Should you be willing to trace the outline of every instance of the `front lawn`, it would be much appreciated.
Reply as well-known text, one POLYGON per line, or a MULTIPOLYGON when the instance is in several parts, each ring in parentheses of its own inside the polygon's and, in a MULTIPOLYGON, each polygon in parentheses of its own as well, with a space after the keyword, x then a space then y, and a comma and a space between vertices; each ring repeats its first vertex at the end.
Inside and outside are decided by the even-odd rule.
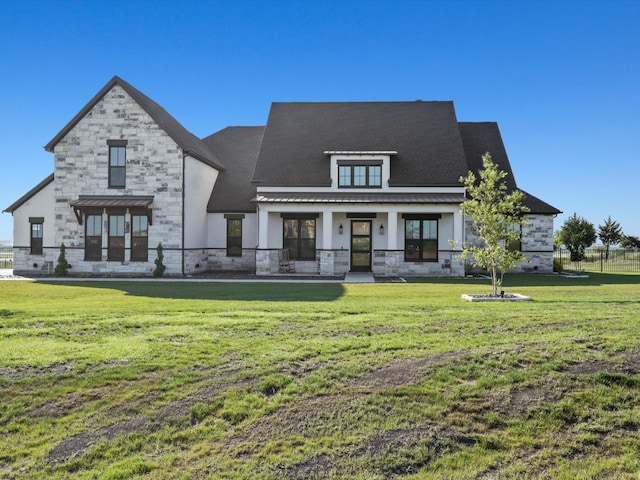
POLYGON ((638 478, 640 442, 640 275, 591 274, 586 280, 544 276, 508 276, 505 289, 532 297, 531 303, 471 303, 460 300, 461 293, 488 293, 488 280, 424 280, 406 284, 344 284, 108 282, 2 282, 0 290, 0 478, 98 478, 387 479, 638 478))

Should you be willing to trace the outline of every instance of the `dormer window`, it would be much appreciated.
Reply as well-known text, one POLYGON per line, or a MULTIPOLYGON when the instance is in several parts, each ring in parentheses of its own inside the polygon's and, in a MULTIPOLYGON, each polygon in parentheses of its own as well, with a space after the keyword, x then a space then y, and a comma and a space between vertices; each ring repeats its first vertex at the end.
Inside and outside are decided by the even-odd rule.
POLYGON ((325 151, 324 154, 329 156, 331 160, 331 167, 332 188, 345 189, 383 189, 387 188, 390 174, 390 160, 392 156, 397 155, 397 151, 325 151))
POLYGON ((380 188, 382 185, 382 162, 379 161, 372 164, 365 162, 350 163, 339 161, 338 168, 338 186, 341 188, 380 188))

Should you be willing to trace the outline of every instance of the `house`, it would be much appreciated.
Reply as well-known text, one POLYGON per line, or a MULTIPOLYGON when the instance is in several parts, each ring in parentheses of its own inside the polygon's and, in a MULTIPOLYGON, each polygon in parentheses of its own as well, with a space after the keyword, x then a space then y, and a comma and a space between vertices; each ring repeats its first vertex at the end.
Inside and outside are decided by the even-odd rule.
MULTIPOLYGON (((110 80, 44 148, 54 154, 54 173, 6 209, 14 218, 14 264, 16 273, 35 274, 56 261, 62 242, 74 273, 103 274, 151 274, 158 245, 162 243, 167 274, 182 275, 214 270, 249 270, 261 275, 280 274, 281 252, 286 251, 295 272, 337 276, 349 271, 371 271, 378 275, 464 276, 465 266, 456 253, 464 242, 475 241, 472 222, 459 209, 466 196, 459 178, 479 169, 485 151, 509 174, 509 189, 517 188, 497 124, 458 122, 452 101, 273 103, 265 127, 228 127, 201 140, 189 132, 162 107, 118 76, 110 80)), ((526 194, 529 224, 521 233, 521 249, 530 262, 519 266, 520 270, 552 271, 553 219, 560 211, 532 195, 526 194)))

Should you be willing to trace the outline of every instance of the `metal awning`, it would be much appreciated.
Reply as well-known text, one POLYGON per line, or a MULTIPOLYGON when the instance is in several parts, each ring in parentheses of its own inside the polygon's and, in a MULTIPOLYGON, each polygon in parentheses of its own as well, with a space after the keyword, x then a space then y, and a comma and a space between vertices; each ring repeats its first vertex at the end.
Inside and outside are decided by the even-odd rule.
POLYGON ((309 203, 332 204, 365 204, 369 203, 380 204, 459 204, 465 201, 465 197, 464 193, 352 193, 330 192, 307 193, 287 192, 266 192, 257 194, 253 201, 260 203, 309 203))
POLYGON ((134 208, 144 210, 148 218, 149 224, 152 225, 152 210, 150 206, 154 200, 154 196, 140 196, 130 195, 116 196, 94 195, 80 195, 77 200, 70 202, 70 204, 73 209, 79 224, 82 225, 82 214, 85 209, 98 208, 108 209, 119 208, 134 208))

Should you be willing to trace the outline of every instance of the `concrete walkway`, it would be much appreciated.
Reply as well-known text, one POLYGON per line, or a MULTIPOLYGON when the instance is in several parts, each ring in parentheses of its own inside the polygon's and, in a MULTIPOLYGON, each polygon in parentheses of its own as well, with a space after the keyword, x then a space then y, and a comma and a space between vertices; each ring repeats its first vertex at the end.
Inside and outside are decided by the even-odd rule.
POLYGON ((344 283, 375 283, 375 279, 372 272, 349 272, 345 274, 344 283))

